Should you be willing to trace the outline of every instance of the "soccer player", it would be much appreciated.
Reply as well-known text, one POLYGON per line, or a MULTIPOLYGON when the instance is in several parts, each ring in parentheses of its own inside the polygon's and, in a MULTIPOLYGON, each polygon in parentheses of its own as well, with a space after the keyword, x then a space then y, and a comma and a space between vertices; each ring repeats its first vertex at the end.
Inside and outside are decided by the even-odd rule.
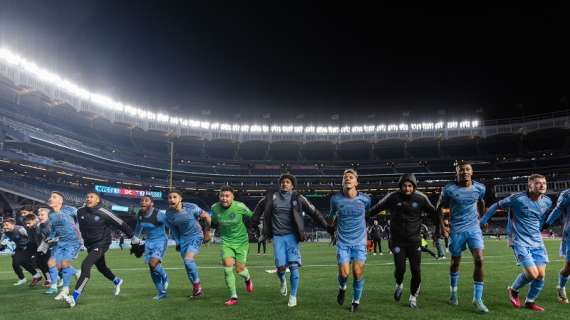
MULTIPOLYGON (((45 278, 44 287, 48 289, 51 285, 51 281, 49 271, 48 262, 51 256, 51 251, 47 242, 50 233, 51 227, 49 223, 49 213, 50 209, 45 207, 40 207, 38 210, 38 224, 37 233, 41 240, 37 252, 37 257, 36 262, 38 266, 42 271, 45 265, 47 272, 45 278)), ((57 278, 53 280, 57 283, 57 278)))
POLYGON ((351 308, 351 312, 356 312, 359 306, 362 293, 364 286, 364 267, 367 255, 366 222, 366 213, 371 205, 371 198, 367 195, 357 190, 358 182, 358 176, 356 171, 352 169, 346 169, 343 174, 343 182, 342 180, 343 191, 335 194, 331 197, 330 204, 330 216, 336 223, 338 276, 339 289, 337 297, 338 304, 343 305, 345 298, 345 293, 347 286, 347 281, 351 271, 350 265, 352 264, 353 282, 353 296, 351 308))
MULTIPOLYGON (((35 214, 31 213, 26 215, 24 218, 24 222, 29 236, 29 250, 31 250, 31 256, 35 265, 39 268, 47 282, 48 282, 49 269, 47 263, 50 255, 48 250, 43 250, 48 248, 44 245, 42 248, 42 244, 49 234, 49 226, 41 225, 38 218, 35 214)), ((30 286, 32 287, 36 285, 41 278, 42 277, 34 279, 30 286)))
POLYGON ((123 280, 115 275, 109 268, 106 263, 105 254, 108 250, 112 242, 112 235, 113 229, 121 229, 128 237, 132 237, 133 233, 130 227, 123 221, 103 206, 99 193, 93 192, 86 193, 85 206, 79 209, 77 213, 79 228, 87 251, 87 255, 81 265, 81 273, 72 295, 67 295, 64 297, 65 301, 70 307, 74 307, 91 277, 91 270, 94 264, 100 273, 113 283, 115 296, 119 295, 123 280))
POLYGON ((137 218, 137 223, 134 234, 135 234, 131 241, 131 245, 138 245, 140 240, 144 240, 144 261, 149 267, 151 277, 157 291, 157 295, 152 299, 161 300, 167 297, 168 279, 168 275, 161 264, 168 245, 168 238, 165 230, 166 216, 164 212, 155 208, 153 199, 149 196, 143 196, 140 202, 141 209, 137 218))
POLYGON ((16 224, 16 220, 13 218, 6 218, 3 223, 3 229, 6 237, 16 244, 13 256, 12 254, 12 267, 19 280, 13 286, 19 286, 26 283, 26 279, 22 271, 22 267, 32 275, 32 282, 35 286, 42 278, 41 274, 36 271, 36 266, 32 257, 35 251, 32 244, 30 242, 28 233, 24 227, 16 224))
POLYGON ((211 223, 211 218, 208 213, 192 203, 183 203, 182 194, 178 191, 169 191, 168 198, 169 207, 166 211, 166 225, 171 231, 177 246, 177 250, 183 259, 188 278, 193 286, 192 298, 198 298, 203 296, 203 290, 201 286, 197 265, 194 258, 199 254, 201 244, 204 240, 209 241, 210 237, 209 227, 211 223), (203 230, 198 220, 199 218, 206 222, 206 229, 203 230))
POLYGON ((62 274, 63 284, 62 290, 55 297, 56 300, 63 300, 69 293, 69 288, 72 277, 76 274, 76 270, 73 268, 72 263, 76 258, 79 252, 81 245, 81 237, 76 223, 77 209, 69 206, 64 206, 64 197, 62 193, 53 190, 47 202, 51 210, 49 213, 49 223, 51 227, 50 234, 47 241, 48 243, 55 244, 52 249, 52 255, 48 261, 48 265, 50 274, 51 286, 46 292, 46 294, 53 294, 57 293, 57 278, 60 270, 62 274))
POLYGON ((305 232, 303 212, 309 216, 319 225, 331 233, 333 232, 332 228, 318 210, 306 198, 295 191, 296 179, 293 175, 287 173, 280 176, 279 181, 280 191, 268 191, 257 205, 254 211, 253 224, 257 225, 262 218, 263 222, 263 238, 268 239, 273 238, 273 246, 277 271, 276 273, 280 282, 280 291, 282 296, 287 296, 287 284, 284 276, 288 267, 290 271, 290 278, 291 290, 288 301, 288 307, 297 307, 297 292, 299 284, 301 257, 298 243, 305 240, 305 232))
MULTIPOLYGON (((479 225, 479 216, 483 214, 485 209, 484 197, 486 189, 484 185, 472 180, 473 170, 471 164, 465 161, 456 162, 456 181, 448 183, 443 189, 437 205, 439 216, 443 218, 442 208, 450 208, 450 238, 449 249, 451 254, 450 275, 450 293, 449 304, 458 305, 458 296, 457 287, 459 280, 459 269, 462 253, 468 245, 473 257, 474 267, 473 278, 474 282, 473 305, 478 312, 485 313, 489 311, 482 299, 484 286, 483 261, 483 253, 484 245, 482 231, 479 225)), ((441 221, 441 230, 444 230, 443 221, 441 221)))
POLYGON ((560 255, 565 258, 565 263, 559 273, 559 280, 557 286, 557 293, 559 302, 565 304, 569 302, 567 297, 565 287, 570 275, 570 188, 560 193, 555 209, 549 216, 543 228, 546 229, 551 225, 553 225, 558 219, 562 220, 563 227, 562 228, 563 232, 562 241, 560 247, 560 255))
POLYGON ((390 211, 391 229, 391 233, 390 247, 394 258, 396 283, 394 297, 395 301, 400 301, 403 291, 403 279, 406 267, 406 258, 409 262, 412 275, 410 287, 409 307, 413 308, 417 308, 417 296, 420 290, 421 276, 421 257, 422 239, 421 235, 422 227, 422 212, 426 213, 433 219, 434 223, 439 223, 439 218, 436 213, 435 207, 431 203, 425 194, 416 190, 417 188, 417 181, 414 174, 403 174, 399 180, 399 190, 389 193, 367 212, 367 216, 373 215, 385 210, 390 211))
POLYGON ((373 251, 374 251, 373 255, 376 255, 378 250, 380 255, 383 255, 381 243, 382 235, 383 229, 382 231, 382 226, 380 226, 378 220, 374 218, 371 228, 370 232, 372 241, 373 241, 373 251))
POLYGON ((244 280, 247 293, 253 292, 253 282, 250 274, 246 266, 247 257, 249 250, 249 238, 244 218, 251 218, 254 214, 244 203, 234 200, 234 190, 229 186, 224 186, 220 188, 219 197, 219 202, 215 203, 211 208, 213 225, 219 227, 222 243, 221 247, 222 262, 224 266, 224 271, 225 281, 230 293, 230 298, 224 303, 227 307, 238 303, 238 299, 235 282, 234 267, 237 274, 244 280))
POLYGON ((485 226, 498 208, 512 210, 508 222, 511 226, 509 244, 512 248, 518 263, 523 269, 511 286, 507 288, 510 301, 515 308, 520 308, 519 290, 530 282, 529 290, 524 307, 536 311, 544 311, 544 308, 534 303, 543 288, 546 266, 549 261, 541 234, 541 228, 552 205, 552 200, 545 195, 547 188, 546 178, 538 174, 531 174, 528 179, 528 192, 516 193, 492 205, 481 220, 481 225, 485 226))
POLYGON ((262 238, 263 230, 263 223, 261 222, 257 225, 258 233, 259 231, 259 235, 257 238, 257 255, 260 255, 261 253, 261 249, 263 246, 263 255, 267 254, 266 253, 266 245, 267 241, 263 236, 262 238))

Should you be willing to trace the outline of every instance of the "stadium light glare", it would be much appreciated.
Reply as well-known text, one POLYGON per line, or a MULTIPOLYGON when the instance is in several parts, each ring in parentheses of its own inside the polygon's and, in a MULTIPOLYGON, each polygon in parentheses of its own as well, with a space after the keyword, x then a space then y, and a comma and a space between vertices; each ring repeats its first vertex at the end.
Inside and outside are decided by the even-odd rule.
MULTIPOLYGON (((396 124, 358 125, 340 127, 336 126, 321 126, 283 125, 253 125, 245 123, 237 124, 223 124, 171 116, 164 113, 157 113, 131 105, 122 103, 102 94, 92 93, 78 85, 65 79, 61 76, 39 66, 35 62, 30 61, 6 48, 0 48, 0 63, 6 65, 8 69, 15 68, 33 77, 39 81, 52 86, 56 89, 76 97, 97 107, 119 113, 124 113, 133 118, 151 121, 173 126, 189 127, 198 130, 264 133, 277 133, 312 134, 316 133, 325 135, 370 133, 418 131, 428 131, 450 129, 460 129, 479 128, 481 124, 479 120, 449 121, 405 123, 396 124)), ((45 87, 41 86, 32 89, 43 90, 45 87)))

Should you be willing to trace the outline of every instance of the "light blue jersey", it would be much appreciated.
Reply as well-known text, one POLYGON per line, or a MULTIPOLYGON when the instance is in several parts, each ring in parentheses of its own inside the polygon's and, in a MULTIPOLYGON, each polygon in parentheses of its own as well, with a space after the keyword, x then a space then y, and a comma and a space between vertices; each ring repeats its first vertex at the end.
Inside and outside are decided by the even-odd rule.
POLYGON ((157 241, 162 241, 167 240, 167 237, 165 229, 166 220, 166 216, 165 212, 161 210, 154 209, 146 215, 139 215, 137 220, 137 224, 134 233, 136 237, 143 239, 148 242, 157 241))
POLYGON ((541 196, 537 201, 533 201, 525 191, 520 193, 516 193, 502 200, 490 207, 481 221, 482 224, 485 224, 498 208, 505 209, 511 209, 508 220, 510 226, 509 241, 510 246, 518 246, 532 248, 536 248, 544 246, 541 234, 541 228, 547 213, 552 205, 552 200, 546 196, 541 196))
POLYGON ((479 201, 484 199, 486 189, 484 185, 473 180, 471 187, 461 187, 455 182, 448 183, 443 189, 440 198, 440 202, 444 204, 450 208, 450 221, 451 233, 457 233, 470 232, 480 230, 479 223, 479 217, 477 205, 479 201))
POLYGON ((203 234, 202 229, 199 223, 198 218, 203 210, 193 203, 183 203, 181 211, 177 212, 173 209, 170 208, 166 210, 166 226, 172 231, 172 235, 175 241, 179 244, 188 242, 197 238, 203 238, 203 234))
POLYGON ((355 198, 348 198, 341 192, 340 192, 333 195, 330 201, 331 206, 330 217, 332 218, 336 218, 337 245, 353 246, 358 245, 366 245, 367 241, 367 237, 365 215, 366 211, 371 207, 371 198, 366 194, 359 192, 355 198))
POLYGON ((77 209, 73 207, 67 206, 63 206, 59 212, 50 211, 48 216, 49 218, 49 222, 51 227, 50 238, 59 238, 58 245, 67 243, 72 244, 80 244, 80 240, 81 238, 79 230, 76 223, 77 215, 77 209))
POLYGON ((570 189, 568 189, 562 192, 561 192, 558 198, 557 203, 555 208, 548 218, 546 222, 549 225, 553 225, 558 219, 562 219, 563 234, 563 238, 570 239, 570 189))

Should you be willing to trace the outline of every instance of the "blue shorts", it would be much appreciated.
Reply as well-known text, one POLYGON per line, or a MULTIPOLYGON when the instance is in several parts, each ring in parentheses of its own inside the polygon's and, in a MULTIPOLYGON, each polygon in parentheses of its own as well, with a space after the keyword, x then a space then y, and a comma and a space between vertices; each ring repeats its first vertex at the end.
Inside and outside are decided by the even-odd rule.
POLYGON ((60 264, 63 260, 72 261, 76 259, 78 255, 81 245, 78 243, 57 243, 57 245, 52 248, 52 256, 55 259, 57 264, 60 264))
POLYGON ((189 253, 198 254, 200 250, 201 245, 203 241, 203 237, 194 237, 196 238, 185 239, 179 243, 180 245, 180 255, 181 255, 183 259, 187 253, 189 253))
POLYGON ((367 247, 365 244, 357 245, 348 245, 337 243, 336 248, 337 246, 337 262, 339 265, 349 263, 355 262, 359 262, 364 263, 367 258, 367 247))
POLYGON ((449 247, 450 252, 453 257, 460 257, 462 253, 467 247, 471 250, 480 249, 484 249, 484 244, 482 232, 479 228, 476 230, 461 232, 454 232, 450 234, 449 247))
POLYGON ((525 269, 534 266, 545 266, 549 261, 547 252, 544 246, 536 248, 516 245, 513 245, 512 247, 517 263, 525 269))
POLYGON ((144 260, 145 264, 148 264, 151 259, 157 259, 161 261, 165 253, 167 248, 168 240, 164 239, 165 240, 145 241, 144 260))
POLYGON ((290 265, 294 263, 301 265, 301 258, 298 241, 296 237, 292 234, 285 235, 277 235, 273 236, 273 247, 275 259, 275 267, 281 267, 290 265))
POLYGON ((560 246, 560 255, 561 257, 565 257, 566 262, 570 262, 570 239, 566 238, 563 238, 563 239, 560 246))

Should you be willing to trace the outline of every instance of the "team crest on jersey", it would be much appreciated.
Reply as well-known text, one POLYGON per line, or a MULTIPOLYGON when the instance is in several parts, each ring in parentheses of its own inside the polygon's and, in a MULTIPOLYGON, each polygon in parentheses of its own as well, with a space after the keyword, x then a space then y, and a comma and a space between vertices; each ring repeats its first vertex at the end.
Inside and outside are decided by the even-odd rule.
POLYGON ((416 202, 412 202, 411 205, 413 208, 418 208, 419 206, 420 205, 416 202))
POLYGON ((402 205, 402 202, 398 202, 397 205, 399 207, 403 206, 402 205))
POLYGON ((393 249, 393 252, 396 254, 400 252, 401 250, 399 246, 395 246, 393 249))
POLYGON ((95 216, 94 219, 95 221, 99 221, 100 219, 100 217, 99 216, 95 216))
POLYGON ((293 206, 297 206, 297 201, 295 200, 291 203, 293 203, 293 206))
POLYGON ((236 216, 235 213, 234 214, 233 212, 229 214, 229 219, 231 220, 235 219, 236 216))

